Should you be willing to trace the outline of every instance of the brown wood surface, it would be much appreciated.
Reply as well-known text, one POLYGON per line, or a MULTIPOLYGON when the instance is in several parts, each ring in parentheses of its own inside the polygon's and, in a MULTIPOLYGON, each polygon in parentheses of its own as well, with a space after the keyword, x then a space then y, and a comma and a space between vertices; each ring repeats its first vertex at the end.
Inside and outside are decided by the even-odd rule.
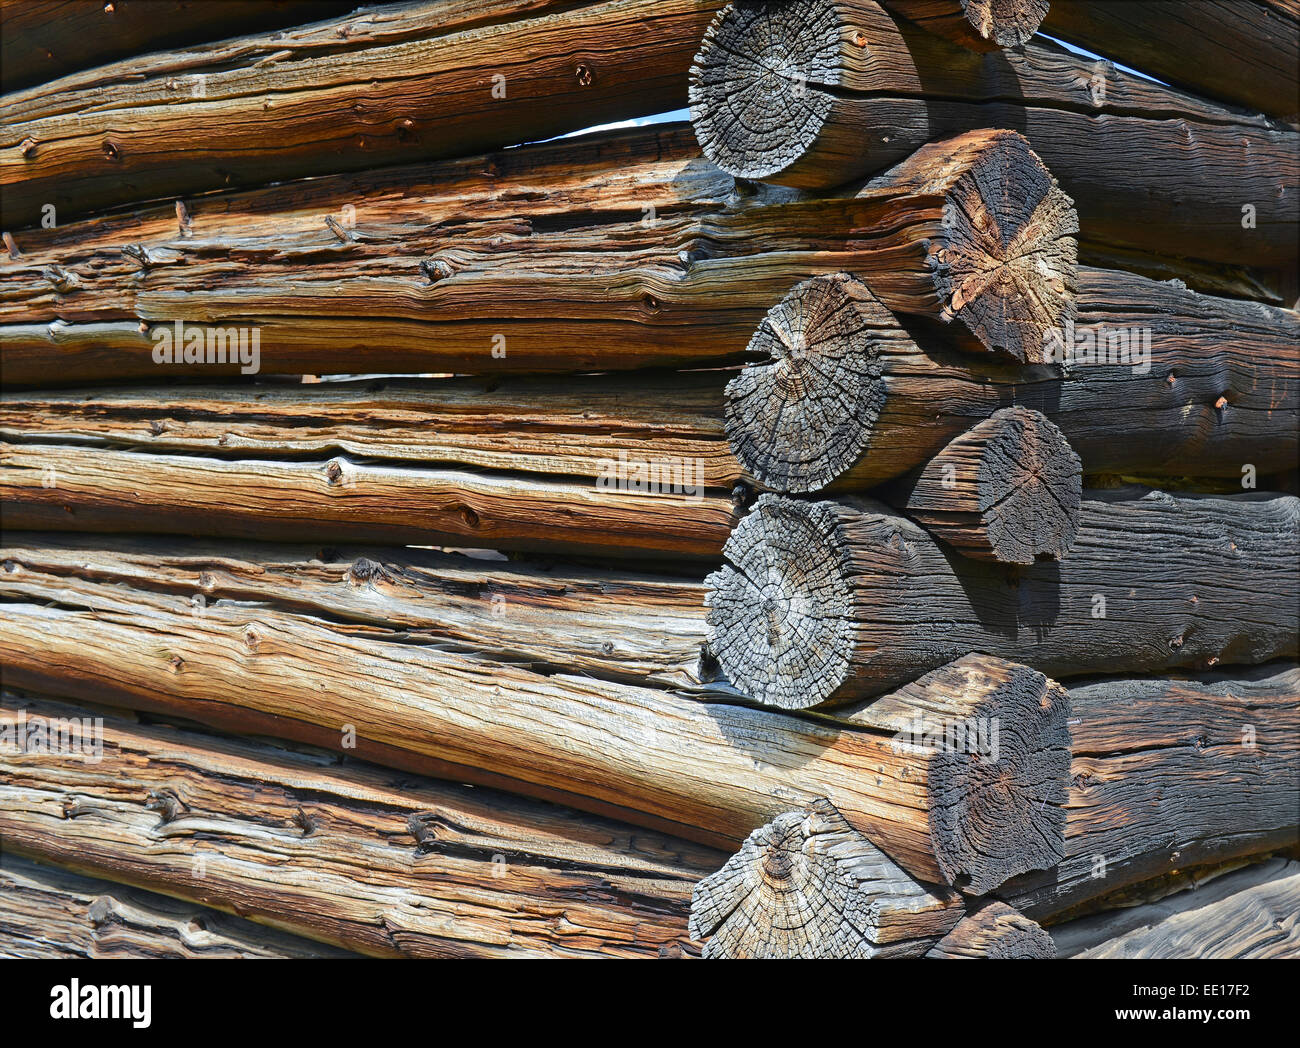
POLYGON ((61 220, 120 204, 439 156, 462 156, 632 117, 674 110, 685 101, 687 68, 716 5, 710 0, 428 0, 408 5, 376 7, 304 27, 130 59, 6 96, 0 101, 1 221, 10 230, 40 222, 42 206, 53 203, 61 220))
POLYGON ((949 933, 926 953, 927 959, 1050 959, 1058 955, 1052 937, 1037 923, 1002 903, 992 900, 963 918, 949 933))
POLYGON ((882 6, 921 27, 971 49, 985 51, 1022 46, 1034 36, 1048 10, 1049 0, 882 0, 882 6))

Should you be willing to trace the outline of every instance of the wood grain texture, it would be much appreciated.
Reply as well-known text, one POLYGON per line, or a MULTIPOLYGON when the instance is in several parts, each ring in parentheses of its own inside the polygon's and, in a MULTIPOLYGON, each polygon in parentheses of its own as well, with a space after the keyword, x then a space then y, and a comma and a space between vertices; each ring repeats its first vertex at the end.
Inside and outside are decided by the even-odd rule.
POLYGON ((157 208, 16 235, 17 256, 0 262, 0 349, 8 385, 240 373, 255 364, 217 353, 218 332, 257 332, 260 373, 583 371, 743 359, 754 327, 792 285, 813 274, 848 269, 871 277, 874 292, 893 310, 936 318, 971 345, 1040 346, 1044 329, 1065 322, 1073 299, 1075 218, 1047 175, 1011 132, 977 131, 921 151, 873 181, 828 197, 740 184, 703 159, 688 126, 676 125, 568 139, 465 160, 299 182, 255 192, 217 196, 157 208), (1031 181, 1032 201, 1007 201, 990 188, 1006 172, 1031 181), (976 229, 958 214, 964 205, 997 224, 997 235, 976 229), (188 327, 205 344, 180 361, 188 327))
POLYGON ((22 87, 52 81, 67 74, 147 52, 200 43, 272 28, 299 25, 346 13, 354 4, 344 0, 173 0, 5 0, 0 5, 0 91, 9 92, 22 87))
POLYGON ((39 863, 5 851, 0 862, 0 957, 27 959, 182 959, 205 958, 240 959, 334 958, 354 956, 348 952, 203 906, 39 863))
POLYGON ((998 891, 999 896, 1039 921, 1060 919, 1126 887, 1176 871, 1300 844, 1300 815, 1295 800, 1300 791, 1300 669, 1291 663, 1212 674, 1186 680, 1151 678, 1094 681, 1070 689, 1073 757, 1067 810, 1065 859, 1048 875, 1019 878, 998 891))
POLYGON ((833 187, 889 166, 927 142, 977 127, 997 126, 1021 132, 1079 209, 1081 236, 1156 253, 1251 265, 1292 266, 1300 214, 1300 138, 1293 127, 1258 115, 1229 109, 1074 54, 1051 43, 1032 43, 1017 51, 974 52, 892 17, 870 0, 797 0, 787 3, 737 1, 718 13, 691 71, 691 115, 704 152, 721 167, 741 177, 807 187, 833 187), (1253 206, 1254 221, 1247 225, 1243 205, 1253 206))
POLYGON ((708 578, 709 645, 732 684, 758 701, 789 708, 853 700, 883 692, 972 650, 1028 663, 1056 677, 1256 663, 1297 654, 1297 611, 1300 605, 1300 502, 1292 496, 1184 497, 1121 490, 1085 493, 1075 545, 1066 558, 1016 569, 968 559, 941 548, 924 530, 873 501, 852 498, 813 503, 764 494, 728 539, 725 566, 708 578))
MULTIPOLYGON (((1064 715, 1057 686, 1030 670, 976 657, 908 687, 849 721, 804 719, 746 707, 727 689, 682 694, 580 675, 586 666, 529 666, 503 652, 475 654, 410 635, 403 627, 336 621, 271 601, 202 603, 125 580, 104 581, 25 564, 15 550, 0 578, 5 614, 0 621, 0 651, 14 685, 180 716, 224 730, 275 736, 338 750, 351 725, 358 756, 397 768, 529 794, 732 849, 774 815, 824 796, 901 865, 932 883, 967 872, 979 879, 1035 868, 1027 858, 1054 858, 1061 845, 1057 801, 1065 784, 1064 715), (947 754, 925 746, 899 746, 893 736, 927 709, 948 701, 974 714, 1006 708, 1020 734, 1006 747, 1007 769, 1036 779, 1023 785, 1040 801, 1028 825, 1022 812, 1001 809, 998 798, 1011 795, 983 774, 985 753, 947 754)), ((608 643, 629 643, 616 629, 608 643)))
POLYGON ((929 31, 976 51, 988 51, 1024 45, 1034 36, 1047 13, 1050 0, 882 0, 883 7, 929 31))
POLYGON ((1300 910, 1300 862, 1277 858, 1216 878, 1210 883, 1154 903, 1059 924, 1051 930, 1061 956, 1074 958, 1231 959, 1300 958, 1300 928, 1296 917, 1300 910))
MULTIPOLYGON (((721 860, 715 852, 671 838, 490 791, 433 783, 321 754, 286 751, 262 742, 223 739, 105 716, 101 760, 88 762, 79 754, 0 751, 0 837, 6 849, 86 873, 156 890, 371 956, 494 957, 645 957, 692 948, 685 931, 693 882, 721 860)), ((77 707, 37 699, 3 704, 7 716, 68 717, 83 712, 77 707)))
POLYGON ((1218 99, 1296 122, 1300 73, 1300 10, 1288 0, 1108 0, 1102 4, 1089 0, 1052 0, 1043 31, 1197 94, 1218 99))
POLYGON ((699 882, 693 893, 690 923, 692 937, 707 940, 703 953, 706 958, 741 959, 863 959, 919 956, 962 917, 961 896, 949 889, 920 886, 861 834, 855 832, 829 802, 818 801, 807 810, 785 813, 753 832, 720 870, 699 882))
POLYGON ((38 223, 43 205, 53 204, 62 220, 119 204, 442 156, 460 156, 680 107, 685 97, 685 75, 698 41, 717 5, 709 0, 490 0, 470 3, 461 0, 373 8, 304 27, 134 58, 0 99, 0 220, 9 229, 38 223))
POLYGON ((1160 282, 1118 271, 1080 267, 1077 319, 1044 348, 1042 368, 1017 368, 955 352, 914 323, 904 328, 881 312, 864 283, 844 275, 813 278, 772 309, 751 344, 760 358, 741 371, 727 389, 727 428, 733 450, 744 469, 765 487, 799 493, 867 488, 923 466, 949 442, 998 410, 1015 405, 1040 412, 1055 424, 1081 459, 1085 473, 1242 477, 1251 466, 1257 476, 1293 468, 1300 453, 1300 320, 1292 310, 1202 295, 1173 282, 1160 282))
POLYGON ((993 901, 984 904, 961 920, 949 933, 926 953, 927 959, 1050 959, 1057 956, 1057 949, 1050 934, 1035 922, 1003 903, 993 901))

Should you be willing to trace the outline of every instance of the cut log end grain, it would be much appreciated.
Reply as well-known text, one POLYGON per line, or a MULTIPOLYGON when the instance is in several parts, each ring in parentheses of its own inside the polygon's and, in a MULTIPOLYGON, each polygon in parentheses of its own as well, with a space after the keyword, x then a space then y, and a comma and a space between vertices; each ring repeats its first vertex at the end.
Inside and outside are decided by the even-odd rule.
POLYGON ((999 48, 1018 47, 1028 42, 1038 30, 1049 9, 1049 0, 960 0, 960 5, 966 20, 978 38, 995 45, 999 48))
POLYGON ((964 919, 925 955, 930 959, 1053 959, 1058 954, 1052 937, 1036 922, 1001 902, 992 902, 964 919))
POLYGON ((853 830, 829 801, 815 801, 807 812, 787 812, 753 832, 721 870, 699 882, 692 895, 690 934, 697 939, 708 939, 703 956, 711 958, 865 958, 920 952, 911 942, 938 934, 955 923, 960 912, 956 893, 923 887, 910 878, 863 835, 853 830))
POLYGON ((904 505, 909 515, 966 556, 1015 564, 1030 564, 1040 558, 1059 559, 1069 551, 1077 534, 1082 493, 1082 463, 1058 428, 1040 413, 1021 407, 1002 409, 951 442, 909 483, 904 505))

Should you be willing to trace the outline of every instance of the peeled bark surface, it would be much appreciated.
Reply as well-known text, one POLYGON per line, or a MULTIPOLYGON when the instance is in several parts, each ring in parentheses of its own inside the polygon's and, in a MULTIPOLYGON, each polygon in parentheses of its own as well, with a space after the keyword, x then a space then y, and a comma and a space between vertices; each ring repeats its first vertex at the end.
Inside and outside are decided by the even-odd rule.
POLYGON ((704 160, 688 127, 677 125, 563 140, 465 160, 293 183, 256 192, 215 196, 136 212, 17 234, 18 255, 0 263, 0 348, 8 386, 232 375, 256 367, 263 374, 585 371, 740 360, 766 311, 802 279, 845 269, 862 274, 888 309, 950 323, 962 344, 1024 350, 1073 316, 1075 217, 1044 170, 1012 132, 978 131, 923 149, 871 183, 825 197, 739 183, 704 160), (1015 174, 1033 193, 1025 199, 1003 195, 1002 178, 1015 174))
POLYGON ((192 45, 248 32, 302 24, 345 14, 355 5, 347 0, 164 0, 11 0, 0 6, 0 27, 3 31, 0 59, 0 91, 8 92, 32 84, 48 82, 69 73, 162 48, 192 45))
POLYGON ((994 901, 965 917, 924 956, 930 959, 1049 959, 1056 957, 1057 951, 1051 935, 1035 922, 1002 903, 994 901))
POLYGON ((818 277, 796 288, 765 319, 750 347, 764 358, 743 369, 726 389, 727 434, 742 468, 766 488, 801 493, 870 487, 921 467, 976 423, 1011 405, 1040 412, 1058 427, 1089 473, 1243 478, 1293 469, 1300 453, 1300 320, 1292 310, 1201 295, 1175 283, 1087 267, 1079 269, 1079 316, 1044 347, 1043 367, 1010 367, 991 359, 955 353, 915 325, 903 332, 882 313, 863 282, 846 275, 818 277))
POLYGON ((863 959, 918 956, 957 922, 963 911, 960 895, 950 890, 919 885, 860 833, 855 832, 829 802, 819 801, 805 811, 785 813, 753 832, 722 869, 699 882, 693 893, 690 924, 692 938, 707 940, 703 957, 734 959, 863 959))
POLYGON ((708 577, 709 644, 731 683, 761 703, 792 709, 857 699, 881 693, 972 650, 1028 663, 1055 677, 1258 662, 1297 654, 1297 612, 1300 607, 1300 500, 1290 496, 1187 497, 1123 491, 1087 493, 1075 544, 1066 558, 1016 569, 971 560, 946 550, 914 523, 865 498, 813 503, 764 494, 727 541, 725 566, 708 577))
POLYGON ((1053 871, 1017 879, 998 890, 999 897, 1038 920, 1061 919, 1120 889, 1176 871, 1300 844, 1300 669, 1294 663, 1238 670, 1183 680, 1151 678, 1089 682, 1070 689, 1072 756, 1066 818, 1066 857, 1053 871))
POLYGON ((709 0, 613 0, 579 3, 568 0, 461 0, 369 9, 305 27, 127 60, 4 97, 0 107, 0 188, 4 188, 0 219, 7 228, 35 225, 51 203, 63 219, 119 204, 441 156, 462 156, 682 106, 689 62, 717 5, 709 0))
MULTIPOLYGON (((964 875, 993 885, 1059 857, 1059 812, 1068 746, 1059 688, 1034 671, 974 656, 918 682, 852 720, 810 720, 744 707, 728 689, 680 694, 591 677, 592 661, 536 666, 520 663, 514 651, 472 654, 410 634, 403 624, 334 621, 285 601, 191 601, 204 582, 196 571, 189 595, 159 592, 151 582, 100 581, 93 570, 34 563, 18 550, 5 551, 0 583, 0 649, 13 685, 176 715, 227 731, 275 736, 337 749, 351 728, 358 756, 397 768, 529 794, 722 847, 734 847, 755 828, 781 812, 823 796, 913 875, 935 882, 964 875), (963 717, 1006 709, 1018 733, 998 754, 937 752, 927 745, 899 746, 894 736, 928 709, 946 703, 963 717), (1004 801, 1022 794, 1036 799, 1026 812, 1004 801)), ((611 656, 631 641, 612 626, 601 649, 611 656)))
POLYGON ((996 126, 1019 131, 1073 199, 1084 237, 1162 254, 1252 265, 1293 266, 1300 211, 1300 136, 1289 126, 1259 115, 1231 110, 1044 43, 984 54, 960 47, 901 19, 894 19, 871 0, 795 0, 789 3, 740 1, 724 7, 710 27, 691 72, 691 117, 707 157, 739 177, 809 188, 836 186, 887 167, 924 144, 976 127, 996 126))
POLYGON ((1297 79, 1300 75, 1300 10, 1293 0, 1104 0, 1052 0, 1043 31, 1192 92, 1296 122, 1297 114, 1297 79))
POLYGON ((1034 36, 1048 11, 1050 0, 882 0, 883 7, 921 27, 971 49, 984 51, 1023 46, 1034 36))
POLYGON ((1139 959, 1255 959, 1300 957, 1300 862, 1276 858, 1217 878, 1210 883, 1153 903, 1064 923, 1051 929, 1061 956, 1074 958, 1139 959))
MULTIPOLYGON (((326 755, 291 752, 260 742, 214 738, 170 727, 143 726, 112 715, 103 717, 102 759, 90 762, 80 754, 0 750, 0 838, 7 851, 197 902, 349 950, 376 956, 473 957, 650 957, 693 948, 686 934, 690 890, 722 857, 708 848, 503 794, 424 781, 326 755)), ((86 711, 46 700, 5 701, 5 716, 66 718, 86 711)))
POLYGON ((0 856, 0 957, 30 959, 178 959, 211 958, 232 959, 341 958, 353 954, 204 906, 38 863, 7 852, 0 856))
POLYGON ((918 473, 885 492, 885 498, 965 557, 1015 564, 1032 564, 1038 559, 1060 559, 1069 552, 1078 530, 1082 485, 1081 461, 1056 427, 1040 413, 1022 408, 1009 408, 999 411, 950 443, 918 473))

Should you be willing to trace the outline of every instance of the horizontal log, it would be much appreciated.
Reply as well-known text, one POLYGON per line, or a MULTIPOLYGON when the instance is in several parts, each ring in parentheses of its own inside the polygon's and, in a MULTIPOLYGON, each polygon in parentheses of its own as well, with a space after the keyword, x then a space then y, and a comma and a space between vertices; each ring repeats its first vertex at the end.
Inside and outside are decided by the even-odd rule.
POLYGON ((999 126, 1021 132, 1077 206, 1083 237, 1163 254, 1261 266, 1292 266, 1300 223, 1300 136, 1292 127, 1259 115, 1225 108, 1046 43, 1031 43, 1019 50, 979 54, 890 16, 871 0, 800 0, 779 6, 740 0, 723 9, 710 27, 691 72, 691 116, 706 156, 739 177, 810 188, 836 186, 887 167, 926 143, 976 127, 999 126))
POLYGON ((492 0, 488 3, 430 2, 361 11, 301 28, 229 40, 215 45, 130 59, 0 99, 1 221, 7 229, 37 224, 50 204, 63 219, 124 203, 435 157, 462 156, 627 118, 673 110, 685 101, 685 72, 716 5, 712 0, 607 0, 579 3, 533 0, 492 0))
POLYGON ((1300 603, 1300 501, 1291 496, 1185 497, 1123 491, 1085 493, 1075 545, 1067 557, 1015 570, 950 554, 914 523, 865 498, 813 503, 764 494, 728 539, 725 565, 708 578, 709 645, 732 684, 761 703, 792 709, 859 699, 888 690, 971 650, 1028 663, 1056 677, 1256 663, 1297 654, 1296 610, 1300 603))
POLYGON ((954 353, 914 324, 905 333, 883 316, 862 282, 844 275, 817 277, 793 289, 765 318, 750 346, 765 358, 742 370, 727 388, 727 434, 745 471, 766 487, 800 493, 870 487, 922 466, 976 422, 1012 405, 1038 411, 1055 423, 1090 473, 1251 478, 1293 468, 1300 453, 1300 318, 1291 310, 1201 295, 1183 287, 1117 271, 1080 268, 1079 317, 1042 349, 1043 368, 1012 368, 989 358, 954 353), (799 333, 797 358, 782 339, 792 328, 799 333))
POLYGON ((1184 680, 1150 678, 1091 682, 1070 689, 1072 758, 1066 829, 1066 857, 1049 875, 1022 877, 1000 889, 998 895, 1036 920, 1058 919, 1122 888, 1182 869, 1300 844, 1300 812, 1295 803, 1300 790, 1300 670, 1293 663, 1237 670, 1184 680))
POLYGON ((1037 345, 1072 315, 1075 219, 1049 175, 1011 132, 978 131, 921 151, 869 184, 826 197, 741 185, 703 160, 688 126, 677 125, 541 144, 474 159, 292 183, 262 191, 212 197, 153 209, 18 234, 16 256, 0 263, 0 348, 8 385, 248 373, 321 374, 604 370, 744 359, 747 343, 766 311, 799 280, 845 268, 863 274, 889 309, 950 322, 955 337, 971 347, 1037 345), (1026 200, 1005 198, 991 189, 1012 176, 1025 180, 1026 200), (961 212, 995 223, 1004 242, 952 216, 961 212))
POLYGON ((46 865, 6 852, 0 859, 0 957, 31 959, 176 959, 209 958, 235 959, 348 957, 347 952, 203 906, 46 865))
POLYGON ((1158 902, 1071 921, 1051 928, 1060 956, 1076 958, 1179 959, 1241 959, 1294 958, 1300 950, 1300 862, 1277 858, 1218 877, 1211 882, 1158 902))
MULTIPOLYGON (((99 759, 36 747, 29 732, 24 753, 0 748, 0 838, 6 850, 193 901, 371 956, 501 957, 520 956, 649 956, 693 949, 686 933, 690 891, 695 881, 721 859, 711 849, 491 791, 422 781, 358 763, 280 749, 262 742, 216 738, 165 726, 145 726, 109 714, 103 717, 99 759)), ((86 715, 82 708, 44 700, 7 701, 2 706, 7 721, 21 731, 39 716, 48 720, 86 715)))
POLYGON ((1014 874, 1056 862, 1068 744, 1058 687, 1032 670, 974 656, 937 672, 860 712, 852 727, 744 707, 726 690, 690 696, 578 675, 564 667, 536 668, 421 642, 401 627, 355 626, 270 603, 194 603, 148 587, 42 572, 6 549, 0 581, 0 652, 13 685, 176 715, 224 730, 276 736, 338 749, 351 728, 358 756, 406 770, 521 792, 732 849, 754 829, 781 812, 824 796, 903 867, 931 883, 963 877, 995 886, 1014 874), (920 710, 948 705, 959 718, 1002 717, 1017 728, 998 753, 979 751, 952 762, 923 747, 900 747, 893 739, 920 710), (1028 825, 999 805, 1009 792, 1027 797, 1028 825), (1010 780, 994 787, 983 769, 988 758, 1005 760, 1010 780))
POLYGON ((961 919, 964 909, 960 895, 947 888, 928 888, 914 881, 863 835, 855 832, 829 802, 819 800, 806 811, 787 812, 753 832, 722 869, 699 882, 692 896, 690 927, 693 938, 707 941, 702 955, 707 958, 742 959, 864 959, 920 956, 961 919))
POLYGON ((1297 118, 1297 78, 1300 67, 1300 10, 1289 0, 1108 0, 1052 0, 1043 28, 1047 33, 1118 61, 1196 94, 1219 99, 1296 122, 1297 118))
POLYGON ((190 45, 278 27, 298 25, 346 13, 354 5, 348 0, 223 0, 222 4, 191 0, 113 0, 112 4, 83 0, 20 0, 0 5, 0 91, 9 92, 32 84, 52 81, 67 74, 145 52, 190 45))
POLYGON ((1024 45, 1034 36, 1048 11, 1049 0, 882 0, 883 7, 927 30, 968 48, 980 51, 988 51, 1024 45))
POLYGON ((682 476, 693 464, 665 464, 670 475, 646 491, 626 490, 631 480, 612 474, 608 483, 368 462, 339 454, 325 461, 231 459, 189 454, 141 454, 126 450, 55 445, 0 443, 0 490, 6 528, 49 530, 192 534, 250 539, 445 545, 608 556, 715 557, 739 512, 729 495, 706 489, 682 476))
POLYGON ((1057 949, 1050 934, 1035 922, 1002 903, 992 900, 965 917, 941 940, 926 953, 927 959, 1050 959, 1057 956, 1057 949))

